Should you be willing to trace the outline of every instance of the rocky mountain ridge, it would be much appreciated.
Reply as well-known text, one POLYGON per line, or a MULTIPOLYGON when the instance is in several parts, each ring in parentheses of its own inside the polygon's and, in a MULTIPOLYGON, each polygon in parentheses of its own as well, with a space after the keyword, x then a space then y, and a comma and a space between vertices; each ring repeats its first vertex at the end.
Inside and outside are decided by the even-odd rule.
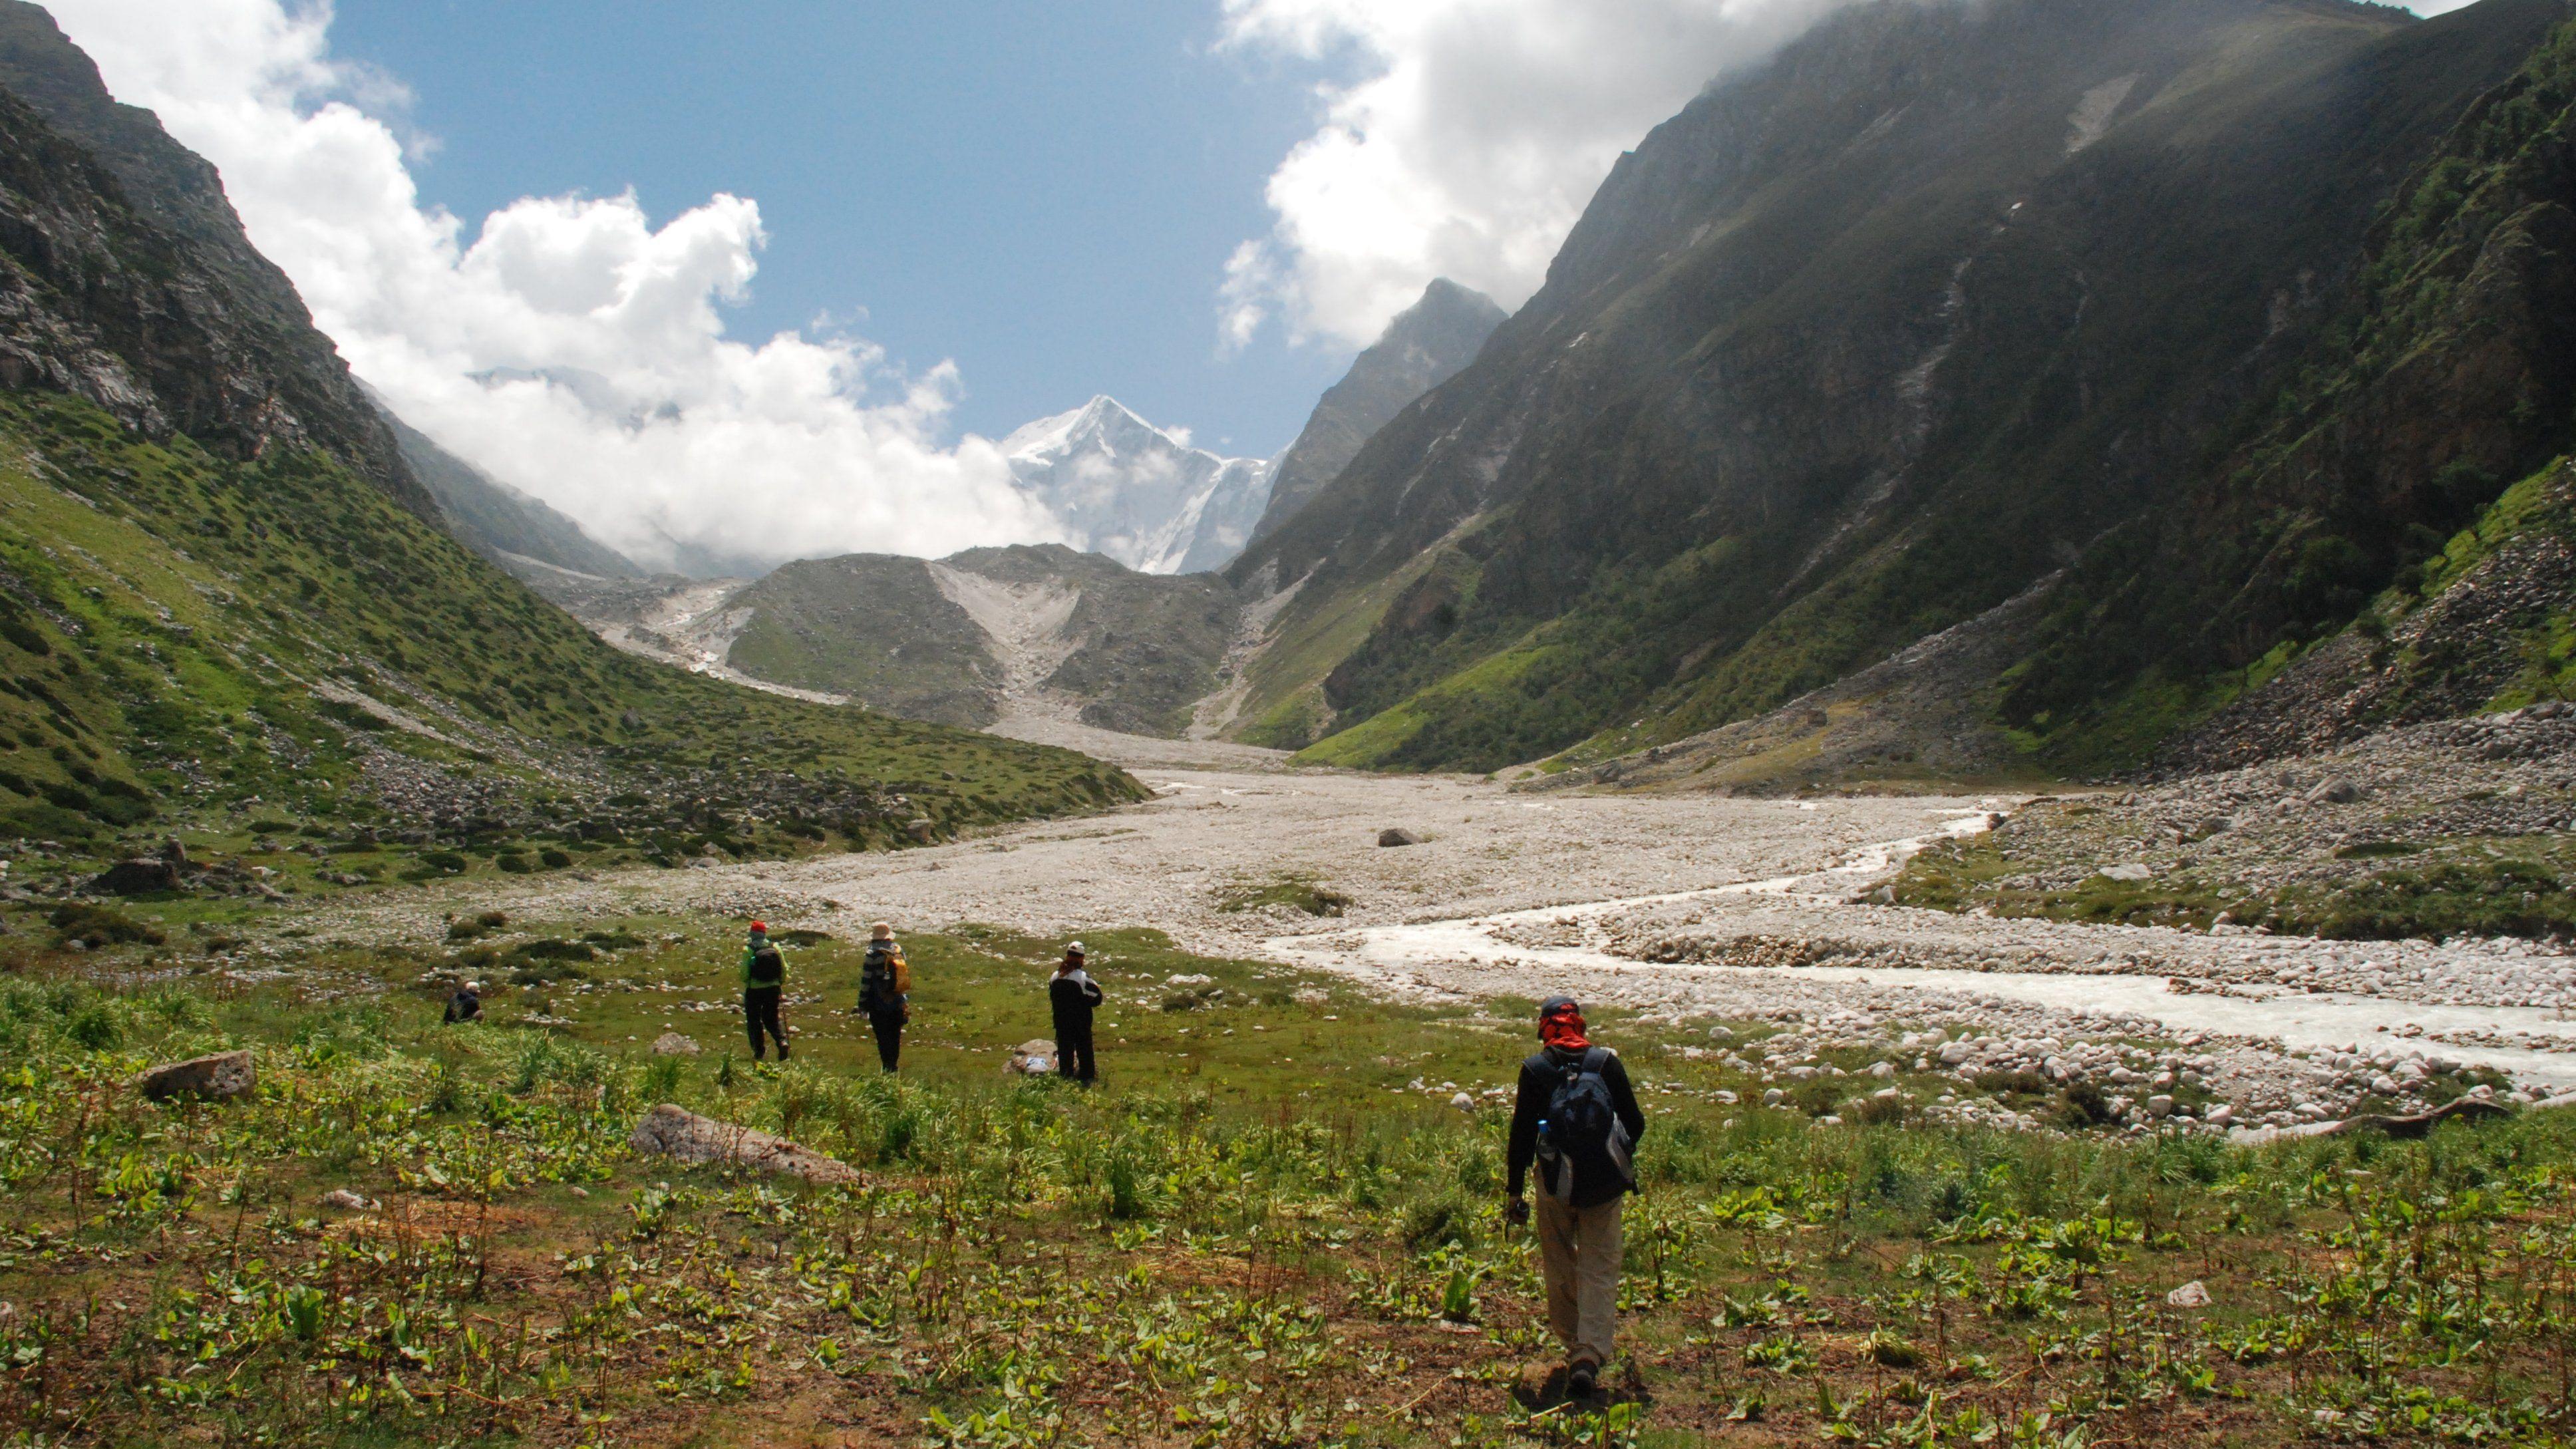
POLYGON ((1392 320, 1379 338, 1356 357, 1345 375, 1324 393, 1298 436, 1275 462, 1269 498, 1251 538, 1257 539, 1276 530, 1342 472, 1364 443, 1406 406, 1465 367, 1507 314, 1486 295, 1441 277, 1428 284, 1422 298, 1392 320))
POLYGON ((1242 607, 1234 590, 1215 574, 1159 575, 1056 544, 971 549, 938 561, 895 555, 853 555, 789 563, 754 581, 540 579, 534 585, 618 646, 685 667, 813 698, 852 701, 891 715, 979 729, 1028 713, 1062 715, 1097 729, 1164 738, 1182 737, 1197 703, 1215 689, 1242 607))
POLYGON ((71 44, 40 5, 0 0, 0 88, 8 92, 0 124, 18 139, 9 176, 8 249, 14 264, 0 280, 0 380, 11 386, 42 385, 78 393, 155 439, 183 434, 234 459, 259 459, 279 447, 320 446, 426 518, 436 506, 401 456, 394 437, 282 273, 250 244, 212 166, 171 140, 150 112, 113 101, 88 57, 71 44))
POLYGON ((589 535, 579 523, 536 498, 495 479, 445 449, 386 409, 382 409, 405 462, 433 497, 448 531, 477 552, 524 579, 533 572, 568 571, 605 579, 637 578, 645 573, 638 565, 589 535))

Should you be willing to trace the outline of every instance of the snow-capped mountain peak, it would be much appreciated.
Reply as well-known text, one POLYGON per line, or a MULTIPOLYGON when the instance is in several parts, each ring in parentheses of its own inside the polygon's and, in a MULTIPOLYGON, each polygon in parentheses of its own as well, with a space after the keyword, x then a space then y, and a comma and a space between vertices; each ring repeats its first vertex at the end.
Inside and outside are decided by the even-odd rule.
POLYGON ((1242 549, 1267 502, 1271 460, 1226 458, 1188 444, 1185 435, 1156 427, 1105 394, 1072 411, 1030 422, 999 441, 1020 486, 1055 514, 1080 545, 1147 573, 1199 572, 1220 567, 1242 549))

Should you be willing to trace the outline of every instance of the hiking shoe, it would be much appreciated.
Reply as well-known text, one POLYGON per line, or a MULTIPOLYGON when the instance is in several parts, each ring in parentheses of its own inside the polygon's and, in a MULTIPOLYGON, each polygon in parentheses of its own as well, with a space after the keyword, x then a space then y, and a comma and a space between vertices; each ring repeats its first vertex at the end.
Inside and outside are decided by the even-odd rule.
POLYGON ((1570 1366, 1567 1378, 1567 1393, 1569 1398, 1578 1401, 1589 1401, 1598 1394, 1598 1366, 1588 1360, 1581 1360, 1570 1366))

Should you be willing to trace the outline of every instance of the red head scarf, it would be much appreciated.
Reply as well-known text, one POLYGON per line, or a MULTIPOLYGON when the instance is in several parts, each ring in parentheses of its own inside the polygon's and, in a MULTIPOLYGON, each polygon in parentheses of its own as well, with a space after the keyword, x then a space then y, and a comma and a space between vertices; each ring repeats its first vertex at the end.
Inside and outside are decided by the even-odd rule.
POLYGON ((1539 1024, 1539 1033, 1544 1046, 1570 1052, 1581 1052, 1589 1049, 1585 1020, 1576 1006, 1570 1002, 1553 1006, 1542 1014, 1539 1024))

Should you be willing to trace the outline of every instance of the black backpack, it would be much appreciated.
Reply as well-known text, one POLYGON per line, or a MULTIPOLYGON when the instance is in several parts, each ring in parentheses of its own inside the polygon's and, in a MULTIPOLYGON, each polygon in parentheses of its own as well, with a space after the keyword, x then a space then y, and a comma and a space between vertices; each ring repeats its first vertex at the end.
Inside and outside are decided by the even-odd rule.
POLYGON ((1592 1047, 1577 1061, 1563 1065, 1541 1055, 1560 1075, 1550 1097, 1537 1148, 1541 1189, 1562 1201, 1573 1202, 1579 1189, 1595 1201, 1605 1201, 1635 1187, 1628 1129, 1620 1118, 1603 1072, 1612 1055, 1606 1048, 1592 1047))
POLYGON ((903 994, 896 970, 896 954, 891 950, 872 947, 864 958, 859 1008, 865 1013, 882 1013, 894 1011, 903 1005, 903 994))
POLYGON ((765 942, 753 950, 748 981, 755 987, 773 987, 783 984, 785 972, 783 957, 774 944, 765 942))

